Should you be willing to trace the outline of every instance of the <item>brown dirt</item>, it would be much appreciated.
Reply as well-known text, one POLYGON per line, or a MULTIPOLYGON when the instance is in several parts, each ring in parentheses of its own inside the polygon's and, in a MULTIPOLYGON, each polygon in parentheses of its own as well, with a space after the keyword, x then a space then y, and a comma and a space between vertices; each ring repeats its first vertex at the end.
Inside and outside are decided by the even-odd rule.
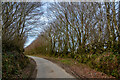
POLYGON ((28 66, 32 68, 31 69, 31 71, 29 76, 29 80, 34 80, 36 78, 37 72, 36 66, 37 68, 37 66, 35 61, 31 58, 30 59, 29 58, 31 65, 28 66), (33 67, 31 67, 31 66, 32 66, 33 67))
MULTIPOLYGON (((110 79, 108 78, 112 79, 111 78, 115 79, 115 77, 106 75, 105 73, 99 72, 93 69, 92 69, 88 66, 84 64, 76 64, 72 65, 66 64, 63 63, 58 60, 57 60, 50 58, 44 58, 51 61, 54 63, 55 63, 61 67, 67 71, 65 72, 67 72, 72 75, 76 77, 77 78, 101 78, 99 79, 104 78, 110 79)), ((75 61, 75 63, 76 63, 76 62, 75 61)))
POLYGON ((37 72, 36 67, 36 62, 31 58, 29 58, 30 64, 29 62, 28 66, 21 71, 23 73, 20 75, 23 80, 24 77, 24 80, 35 80, 37 72))

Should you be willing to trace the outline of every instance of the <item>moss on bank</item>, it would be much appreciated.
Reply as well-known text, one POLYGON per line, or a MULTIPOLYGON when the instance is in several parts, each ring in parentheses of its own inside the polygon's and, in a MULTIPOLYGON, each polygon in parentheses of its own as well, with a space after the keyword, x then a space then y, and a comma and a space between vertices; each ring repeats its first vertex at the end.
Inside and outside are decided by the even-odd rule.
POLYGON ((23 75, 25 73, 26 74, 26 72, 23 72, 23 71, 30 63, 28 56, 27 58, 22 52, 21 54, 17 52, 5 52, 7 53, 3 53, 2 58, 2 80, 6 80, 10 79, 8 80, 13 79, 27 79, 28 75, 23 75))

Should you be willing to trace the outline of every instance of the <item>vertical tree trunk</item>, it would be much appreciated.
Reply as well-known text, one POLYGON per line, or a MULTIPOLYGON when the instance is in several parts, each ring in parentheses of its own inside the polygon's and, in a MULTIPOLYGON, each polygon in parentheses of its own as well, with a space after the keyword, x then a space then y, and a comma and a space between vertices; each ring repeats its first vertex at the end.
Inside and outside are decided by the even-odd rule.
POLYGON ((111 33, 110 20, 110 3, 105 3, 106 8, 107 20, 107 24, 108 32, 109 36, 107 44, 108 50, 111 48, 111 38, 112 34, 111 33))
POLYGON ((119 51, 118 51, 120 55, 120 47, 119 49, 120 43, 120 0, 119 2, 119 18, 118 16, 119 20, 118 31, 119 29, 118 36, 118 47, 119 51))

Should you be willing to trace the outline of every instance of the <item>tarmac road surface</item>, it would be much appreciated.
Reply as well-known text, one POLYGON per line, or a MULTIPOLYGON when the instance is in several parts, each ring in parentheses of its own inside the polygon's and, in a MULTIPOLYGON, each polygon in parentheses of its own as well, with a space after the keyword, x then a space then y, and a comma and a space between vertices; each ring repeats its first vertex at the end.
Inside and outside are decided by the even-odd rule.
POLYGON ((36 78, 75 78, 73 76, 69 74, 63 69, 57 65, 53 63, 52 62, 42 58, 30 56, 28 56, 32 58, 36 61, 37 67, 37 74, 36 78))

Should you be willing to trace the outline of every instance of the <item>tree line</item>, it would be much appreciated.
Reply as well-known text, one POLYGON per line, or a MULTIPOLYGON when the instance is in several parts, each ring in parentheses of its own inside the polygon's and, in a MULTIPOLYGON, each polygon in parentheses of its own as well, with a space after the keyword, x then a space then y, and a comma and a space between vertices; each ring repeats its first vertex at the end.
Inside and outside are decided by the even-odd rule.
POLYGON ((120 2, 100 2, 102 3, 94 2, 89 3, 81 2, 60 2, 56 3, 51 3, 49 8, 48 11, 49 13, 50 11, 54 18, 54 20, 48 23, 47 28, 45 28, 44 32, 39 35, 38 39, 31 44, 31 48, 29 47, 25 49, 32 49, 33 46, 38 46, 43 48, 43 45, 45 48, 43 49, 43 53, 45 52, 51 54, 57 55, 61 55, 62 56, 72 54, 70 55, 81 54, 94 54, 98 53, 101 54, 106 51, 107 52, 113 52, 119 54, 120 52, 120 47, 119 49, 120 43, 120 2))
MULTIPOLYGON (((37 2, 32 3, 28 2, 2 2, 2 46, 3 50, 2 50, 3 52, 10 51, 10 52, 15 50, 19 52, 23 52, 24 44, 26 41, 28 35, 28 31, 29 32, 34 28, 29 26, 32 25, 28 21, 32 19, 35 20, 33 19, 36 15, 36 11, 39 16, 40 12, 40 11, 35 8, 37 8, 41 6, 41 3, 35 3, 37 2)), ((31 23, 35 23, 35 21, 33 22, 32 20, 31 23)))
MULTIPOLYGON (((36 27, 31 25, 33 25, 37 22, 35 17, 38 16, 42 15, 44 13, 41 13, 40 8, 42 5, 41 3, 31 2, 2 2, 0 6, 1 8, 2 6, 2 11, 1 9, 2 15, 0 12, 0 16, 2 16, 0 24, 1 28, 0 26, 0 40, 2 41, 2 45, 0 42, 0 50, 2 53, 2 78, 3 80, 12 79, 28 78, 29 73, 29 71, 27 75, 23 70, 27 67, 25 66, 27 66, 31 64, 28 57, 27 57, 23 54, 24 50, 24 45, 29 34, 31 33, 28 33, 36 27), (25 74, 26 74, 26 76, 22 75, 25 74)), ((34 67, 32 66, 31 66, 29 67, 34 67)))
POLYGON ((34 54, 39 54, 65 58, 67 57, 77 60, 78 62, 87 64, 91 67, 97 70, 116 77, 116 78, 120 78, 120 69, 119 71, 120 65, 120 16, 120 2, 88 2, 90 3, 84 2, 56 2, 58 3, 53 2, 55 3, 50 3, 47 8, 48 17, 50 18, 47 24, 45 28, 44 26, 44 30, 32 44, 27 47, 26 46, 25 53, 27 54, 31 54, 36 55, 34 54), (51 18, 53 19, 51 22, 51 18))

